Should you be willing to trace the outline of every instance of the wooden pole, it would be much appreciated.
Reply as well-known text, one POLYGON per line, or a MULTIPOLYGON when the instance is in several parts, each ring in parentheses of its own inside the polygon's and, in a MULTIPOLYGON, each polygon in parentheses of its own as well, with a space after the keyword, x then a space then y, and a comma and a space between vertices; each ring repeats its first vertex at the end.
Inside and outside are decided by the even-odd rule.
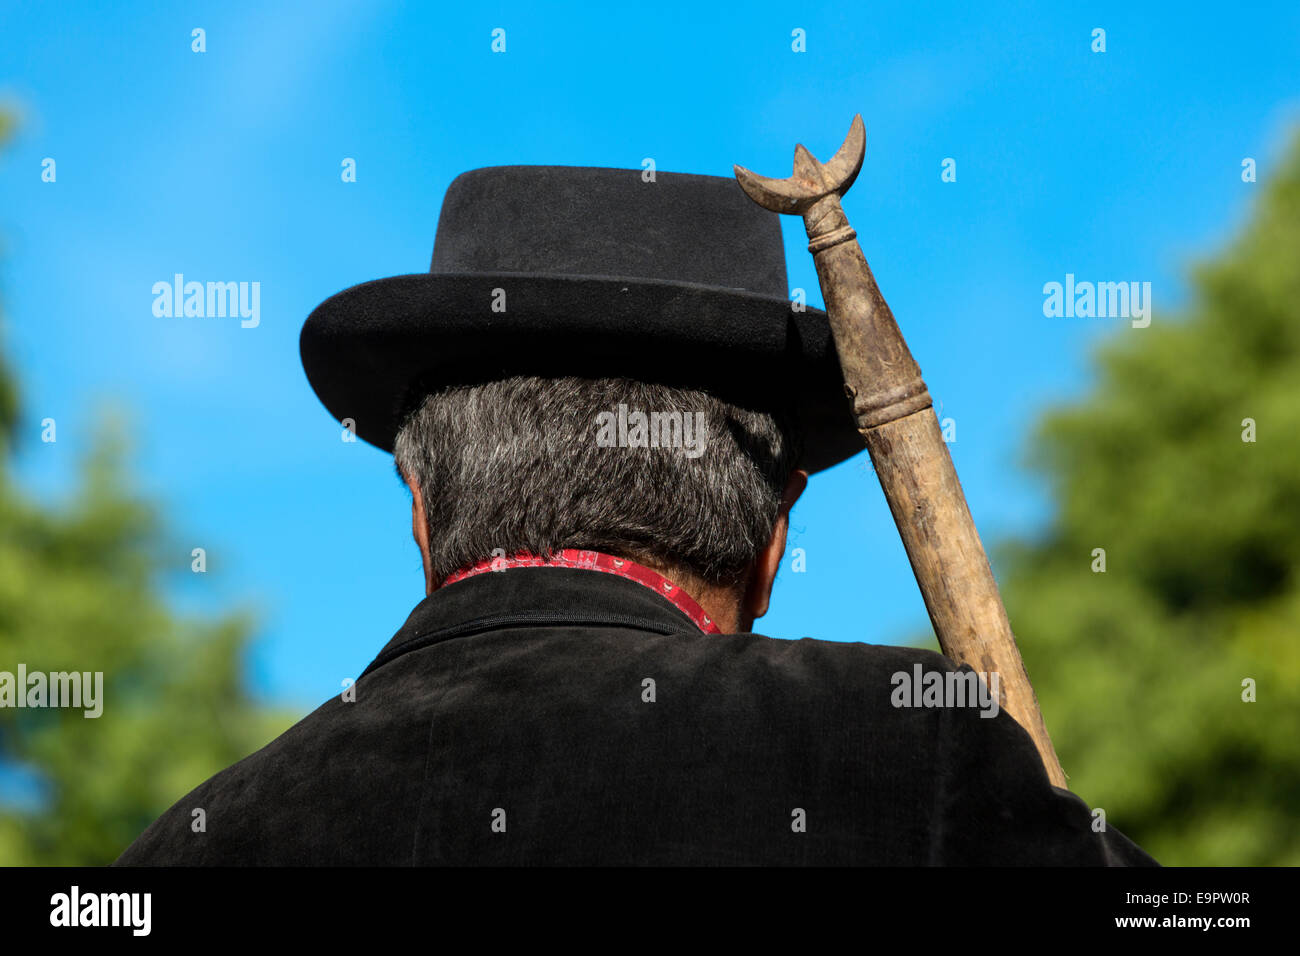
POLYGON ((839 200, 858 175, 865 152, 865 130, 858 114, 844 144, 829 163, 821 164, 801 145, 796 147, 793 177, 775 181, 735 166, 737 180, 752 200, 770 210, 803 216, 855 420, 867 447, 907 553, 942 650, 950 658, 979 672, 998 675, 1000 705, 1031 735, 1053 786, 1067 785, 1022 660, 985 551, 974 524, 922 376, 877 285, 839 200))

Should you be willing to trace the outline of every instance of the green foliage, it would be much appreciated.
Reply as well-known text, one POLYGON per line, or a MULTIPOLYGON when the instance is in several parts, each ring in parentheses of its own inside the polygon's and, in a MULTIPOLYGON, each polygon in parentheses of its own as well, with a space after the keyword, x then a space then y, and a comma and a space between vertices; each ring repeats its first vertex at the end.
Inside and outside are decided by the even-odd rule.
POLYGON ((1161 862, 1176 865, 1300 865, 1300 558, 1300 144, 1298 136, 1275 177, 1268 182, 1246 229, 1216 260, 1193 271, 1193 302, 1178 320, 1156 316, 1148 329, 1125 328, 1098 350, 1093 394, 1042 418, 1031 463, 1049 482, 1059 509, 1053 525, 1039 541, 1013 543, 1004 552, 1004 596, 1070 786, 1161 862), (1257 682, 1257 703, 1241 700, 1246 677, 1257 682), (1106 573, 1092 572, 1094 548, 1105 548, 1106 573), (1244 418, 1255 421, 1257 441, 1243 442, 1244 418))
MULTIPOLYGON (((189 549, 170 539, 152 506, 130 493, 124 470, 124 426, 106 419, 93 452, 83 464, 81 485, 66 507, 51 509, 33 502, 15 486, 0 458, 0 669, 14 673, 21 662, 31 671, 103 671, 103 716, 87 719, 82 710, 0 708, 0 768, 11 782, 16 767, 41 782, 37 806, 0 802, 0 865, 92 865, 109 863, 163 810, 210 775, 262 746, 292 722, 288 715, 268 712, 249 699, 241 666, 252 623, 242 614, 210 621, 178 619, 159 593, 165 571, 188 572, 189 549)), ((10 449, 17 409, 14 381, 0 362, 0 455, 10 449)))

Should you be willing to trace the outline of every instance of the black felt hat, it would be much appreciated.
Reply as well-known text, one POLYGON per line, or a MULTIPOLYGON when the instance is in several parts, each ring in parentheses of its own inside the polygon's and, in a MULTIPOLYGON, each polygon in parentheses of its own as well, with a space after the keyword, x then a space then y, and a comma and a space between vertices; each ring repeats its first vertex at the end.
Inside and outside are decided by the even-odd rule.
POLYGON ((427 393, 449 385, 484 382, 516 374, 612 376, 700 389, 748 407, 776 409, 784 404, 798 416, 805 449, 802 466, 813 472, 840 462, 865 447, 854 428, 826 316, 820 309, 795 310, 789 302, 780 218, 751 202, 732 178, 662 172, 646 183, 640 170, 545 166, 502 166, 473 170, 456 177, 445 194, 429 272, 368 281, 332 296, 313 311, 301 331, 300 348, 305 372, 318 397, 338 420, 353 419, 358 436, 390 452, 403 417, 427 393))

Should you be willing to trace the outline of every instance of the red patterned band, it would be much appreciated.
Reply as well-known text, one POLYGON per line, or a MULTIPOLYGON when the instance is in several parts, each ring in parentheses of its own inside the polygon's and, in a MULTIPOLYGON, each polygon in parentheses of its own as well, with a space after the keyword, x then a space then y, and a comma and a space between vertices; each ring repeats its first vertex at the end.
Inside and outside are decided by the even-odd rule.
POLYGON ((526 552, 485 560, 471 567, 454 573, 445 579, 443 587, 481 573, 521 567, 557 567, 597 571, 614 574, 636 582, 658 593, 687 615, 698 628, 706 633, 717 634, 723 633, 694 599, 681 588, 653 570, 626 559, 590 550, 565 549, 547 558, 537 557, 526 552))

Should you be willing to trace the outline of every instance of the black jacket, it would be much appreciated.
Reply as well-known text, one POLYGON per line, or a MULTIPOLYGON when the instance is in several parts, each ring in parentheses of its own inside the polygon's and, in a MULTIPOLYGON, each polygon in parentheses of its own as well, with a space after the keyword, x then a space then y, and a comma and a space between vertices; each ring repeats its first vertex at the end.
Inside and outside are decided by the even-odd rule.
POLYGON ((1074 794, 1051 786, 1028 734, 1004 712, 989 720, 970 707, 896 708, 891 675, 914 667, 953 672, 947 657, 910 648, 702 633, 668 601, 639 583, 592 571, 521 567, 462 580, 427 597, 357 681, 354 702, 331 699, 272 743, 200 785, 151 825, 120 857, 117 864, 457 865, 578 864, 996 864, 1155 865, 1155 861, 1115 829, 1094 833, 1089 808, 1074 794), (207 815, 204 833, 192 828, 196 807, 207 815))

